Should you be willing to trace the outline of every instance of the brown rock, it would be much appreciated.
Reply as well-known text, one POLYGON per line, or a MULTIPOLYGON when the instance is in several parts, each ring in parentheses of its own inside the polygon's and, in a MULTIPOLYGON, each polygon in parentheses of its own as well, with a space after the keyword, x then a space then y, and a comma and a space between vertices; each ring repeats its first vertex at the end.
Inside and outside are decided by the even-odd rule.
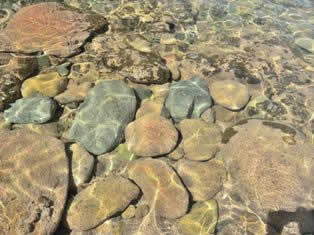
POLYGON ((159 97, 155 99, 147 99, 143 101, 140 107, 137 111, 136 115, 136 119, 138 119, 141 117, 145 116, 145 115, 154 113, 161 116, 168 117, 170 116, 169 112, 167 110, 164 105, 164 99, 160 97, 159 97))
POLYGON ((210 92, 215 102, 231 110, 239 110, 243 108, 248 102, 250 97, 248 90, 248 88, 244 85, 240 83, 233 80, 226 80, 222 81, 217 81, 213 82, 210 86, 210 92))
POLYGON ((149 203, 151 212, 152 210, 156 210, 156 215, 171 219, 177 218, 185 214, 188 208, 189 198, 188 194, 174 170, 163 161, 149 158, 150 159, 140 159, 133 162, 129 164, 128 171, 128 175, 130 179, 134 180, 136 184, 140 187, 144 195, 145 200, 149 203))
POLYGON ((94 161, 95 161, 94 157, 90 154, 80 145, 76 143, 75 143, 70 146, 70 151, 72 152, 71 161, 72 175, 69 177, 71 178, 70 183, 70 187, 75 190, 79 188, 82 184, 87 183, 89 179, 90 180, 94 165, 94 161))
POLYGON ((232 128, 232 131, 225 132, 226 145, 222 149, 222 151, 217 154, 217 158, 223 159, 232 177, 236 181, 232 188, 230 195, 238 195, 236 201, 242 200, 255 213, 262 218, 264 222, 268 222, 275 226, 285 223, 290 217, 297 218, 299 224, 303 229, 303 231, 314 231, 313 218, 306 211, 313 210, 313 199, 312 186, 314 182, 313 176, 314 168, 314 146, 309 143, 305 143, 304 137, 291 127, 282 123, 273 122, 258 120, 249 120, 240 123, 232 128), (294 141, 285 141, 288 138, 294 141), (300 213, 303 209, 304 213, 300 213))
POLYGON ((219 145, 222 138, 222 134, 220 128, 216 125, 212 123, 208 123, 200 119, 186 119, 181 121, 179 125, 180 130, 183 138, 183 146, 185 154, 185 158, 190 160, 201 161, 208 160, 214 157, 219 149, 219 145))
POLYGON ((8 51, 22 53, 32 53, 44 50, 45 54, 63 57, 67 57, 76 53, 85 41, 90 36, 90 32, 97 30, 104 26, 106 23, 103 17, 97 14, 89 15, 80 13, 72 8, 68 8, 61 4, 53 2, 46 3, 41 3, 25 7, 18 11, 9 21, 6 27, 0 35, 0 39, 1 43, 0 47, 0 51, 8 51))
POLYGON ((130 123, 125 130, 125 136, 126 142, 128 149, 134 153, 139 156, 144 156, 149 157, 162 155, 168 153, 174 149, 177 143, 178 137, 178 132, 171 122, 171 121, 165 118, 155 114, 150 114, 138 119, 130 123))
POLYGON ((182 159, 177 164, 176 168, 178 173, 184 184, 192 195, 194 201, 204 201, 212 199, 222 188, 223 183, 227 178, 227 172, 221 161, 212 160, 205 162, 199 162, 186 160, 182 159))
POLYGON ((87 95, 88 91, 92 86, 93 85, 89 82, 85 82, 81 84, 76 84, 73 80, 69 80, 69 82, 66 91, 54 97, 56 101, 61 104, 67 104, 72 102, 76 102, 83 101, 84 99, 87 95))
POLYGON ((80 62, 82 63, 77 63, 73 64, 71 68, 71 72, 68 77, 74 81, 75 81, 76 84, 80 84, 88 82, 94 82, 98 80, 100 75, 99 74, 98 70, 95 63, 91 62, 80 62))
POLYGON ((21 82, 17 77, 12 74, 6 73, 2 74, 2 72, 0 69, 0 111, 2 111, 9 106, 10 103, 14 103, 17 99, 21 98, 20 88, 21 86, 21 82))
POLYGON ((41 135, 50 136, 58 138, 60 136, 58 132, 58 130, 57 123, 53 122, 49 122, 51 123, 33 124, 15 124, 13 125, 13 129, 16 129, 25 128, 35 132, 41 135))
POLYGON ((129 204, 132 200, 136 199, 139 193, 138 187, 130 181, 121 177, 108 177, 108 178, 94 182, 75 196, 66 212, 66 222, 71 229, 79 231, 91 229, 99 225, 111 216, 120 211, 123 211, 129 204))
POLYGON ((0 158, 1 186, 0 195, 1 200, 0 221, 0 230, 2 234, 53 234, 59 223, 67 196, 68 184, 68 163, 64 148, 64 144, 56 138, 40 135, 25 129, 1 132, 0 137, 1 146, 0 149, 0 158))

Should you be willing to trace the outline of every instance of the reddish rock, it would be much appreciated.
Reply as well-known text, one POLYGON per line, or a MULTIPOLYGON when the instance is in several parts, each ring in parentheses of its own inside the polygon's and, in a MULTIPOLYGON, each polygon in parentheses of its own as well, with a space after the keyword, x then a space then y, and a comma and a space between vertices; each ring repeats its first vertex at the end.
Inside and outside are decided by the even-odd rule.
POLYGON ((48 2, 28 6, 21 9, 11 18, 6 27, 0 35, 0 39, 1 43, 0 48, 0 52, 5 51, 23 53, 31 53, 43 51, 47 54, 62 57, 67 57, 76 53, 88 37, 92 31, 98 30, 106 24, 105 19, 101 16, 96 14, 90 15, 80 13, 76 10, 69 8, 64 5, 53 2, 48 2))

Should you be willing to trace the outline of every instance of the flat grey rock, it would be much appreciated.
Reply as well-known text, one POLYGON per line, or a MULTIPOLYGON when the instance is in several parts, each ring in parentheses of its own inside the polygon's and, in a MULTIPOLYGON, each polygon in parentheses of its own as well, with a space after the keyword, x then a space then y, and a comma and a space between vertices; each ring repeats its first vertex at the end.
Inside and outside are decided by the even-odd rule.
POLYGON ((99 155, 110 151, 123 141, 125 126, 134 119, 136 108, 136 97, 133 90, 127 86, 124 82, 115 80, 117 81, 101 81, 93 88, 89 90, 87 97, 80 107, 69 133, 69 136, 79 142, 90 152, 94 154, 99 155))
POLYGON ((11 108, 4 111, 4 119, 9 122, 14 123, 24 124, 33 123, 44 123, 52 119, 54 115, 57 106, 56 102, 52 99, 48 97, 42 96, 38 96, 34 97, 28 97, 17 100, 13 105, 12 103, 11 108))
POLYGON ((177 82, 173 82, 170 88, 169 94, 167 98, 165 103, 166 107, 169 111, 173 119, 177 122, 187 118, 199 118, 203 112, 212 106, 212 99, 210 95, 206 81, 198 77, 194 77, 189 80, 186 80, 177 82))

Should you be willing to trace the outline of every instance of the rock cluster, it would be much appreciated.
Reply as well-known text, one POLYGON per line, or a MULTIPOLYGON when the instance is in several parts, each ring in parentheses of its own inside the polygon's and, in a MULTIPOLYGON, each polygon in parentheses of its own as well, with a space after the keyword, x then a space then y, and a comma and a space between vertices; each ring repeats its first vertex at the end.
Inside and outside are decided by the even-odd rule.
POLYGON ((313 53, 311 2, 307 0, 297 1, 222 1, 162 1, 60 0, 63 4, 46 0, 5 1, 0 6, 0 233, 8 234, 121 235, 177 235, 310 234, 314 233, 313 200, 314 140, 313 53), (279 30, 285 19, 290 26, 279 30), (285 7, 293 4, 293 10, 285 7))

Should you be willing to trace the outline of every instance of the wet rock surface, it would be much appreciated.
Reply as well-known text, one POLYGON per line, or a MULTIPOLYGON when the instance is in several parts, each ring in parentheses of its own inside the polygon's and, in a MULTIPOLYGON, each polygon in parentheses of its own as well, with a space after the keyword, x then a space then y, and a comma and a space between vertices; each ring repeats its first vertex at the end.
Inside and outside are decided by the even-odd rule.
POLYGON ((309 0, 189 1, 184 0, 162 1, 59 0, 54 2, 46 0, 2 0, 0 6, 0 204, 0 228, 6 234, 98 235, 103 234, 136 235, 182 235, 200 234, 232 235, 273 234, 302 235, 314 233, 312 181, 313 177, 312 161, 314 137, 313 92, 314 63, 313 44, 313 2, 309 0), (38 109, 40 101, 28 106, 15 105, 25 98, 39 99, 38 93, 46 94, 56 107, 44 123, 38 123, 38 109), (13 116, 26 119, 28 124, 11 123, 13 116), (11 120, 5 120, 9 112, 11 120))
POLYGON ((4 114, 4 118, 9 122, 14 123, 44 123, 52 119, 54 116, 57 106, 56 102, 52 99, 48 97, 42 96, 38 96, 36 97, 28 97, 17 100, 9 109, 5 110, 4 114))
POLYGON ((104 180, 95 182, 90 185, 79 193, 70 204, 66 212, 66 222, 70 228, 78 231, 91 229, 102 223, 104 221, 109 217, 120 211, 124 210, 132 200, 137 198, 139 191, 138 187, 128 180, 121 177, 116 177, 114 178, 108 178, 104 180))
POLYGON ((79 113, 76 116, 70 131, 70 135, 73 139, 77 139, 87 150, 95 154, 101 154, 110 151, 123 141, 124 133, 124 129, 129 122, 135 117, 136 98, 133 90, 128 87, 123 81, 102 81, 90 90, 86 98, 80 107, 79 113))
POLYGON ((28 54, 40 51, 44 51, 46 54, 64 57, 66 57, 76 53, 79 48, 85 41, 93 30, 98 30, 107 22, 102 17, 94 14, 89 16, 81 14, 70 8, 66 8, 64 5, 53 2, 41 3, 25 7, 18 11, 9 21, 6 27, 0 35, 2 43, 0 49, 0 51, 7 52, 15 52, 28 54))
POLYGON ((211 107, 212 103, 212 100, 209 93, 207 85, 205 81, 198 77, 194 77, 187 81, 181 81, 172 83, 165 105, 169 111, 171 116, 174 120, 178 122, 184 119, 189 118, 199 118, 202 113, 207 109, 211 107))
POLYGON ((59 140, 53 137, 43 136, 24 129, 19 130, 0 132, 1 145, 0 152, 1 192, 0 191, 1 205, 0 216, 1 220, 0 225, 0 231, 6 234, 51 234, 57 229, 67 197, 68 181, 69 172, 67 159, 64 149, 64 144, 59 140))
POLYGON ((175 147, 177 143, 178 139, 178 132, 174 126, 171 121, 157 114, 150 114, 136 120, 128 125, 125 130, 125 134, 126 144, 129 150, 136 155, 146 157, 153 157, 163 155, 168 153, 172 151, 175 147))

